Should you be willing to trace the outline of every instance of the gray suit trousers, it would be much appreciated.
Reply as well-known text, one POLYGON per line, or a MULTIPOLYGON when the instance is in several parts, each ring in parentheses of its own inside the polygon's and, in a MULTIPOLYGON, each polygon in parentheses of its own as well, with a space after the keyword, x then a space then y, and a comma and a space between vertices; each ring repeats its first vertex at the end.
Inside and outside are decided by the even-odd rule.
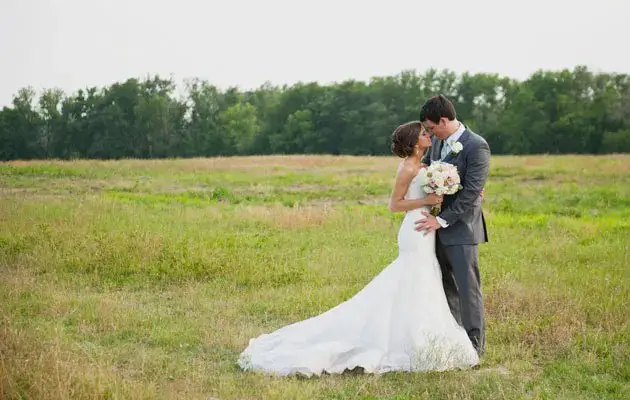
POLYGON ((457 322, 463 326, 480 357, 485 351, 485 328, 483 296, 481 292, 477 245, 454 245, 444 246, 437 234, 436 239, 436 253, 442 272, 443 285, 450 309, 457 322))

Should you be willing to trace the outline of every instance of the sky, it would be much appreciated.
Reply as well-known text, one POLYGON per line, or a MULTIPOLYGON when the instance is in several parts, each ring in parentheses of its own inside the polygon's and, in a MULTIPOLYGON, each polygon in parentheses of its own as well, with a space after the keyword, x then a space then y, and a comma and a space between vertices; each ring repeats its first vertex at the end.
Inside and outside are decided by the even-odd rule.
POLYGON ((4 0, 0 0, 0 107, 8 104, 20 87, 31 86, 39 93, 46 88, 58 87, 68 93, 90 86, 101 87, 133 77, 141 78, 155 74, 181 81, 195 76, 223 88, 235 86, 245 89, 258 87, 267 81, 277 85, 316 80, 323 84, 350 79, 366 80, 374 76, 393 75, 405 70, 449 69, 456 72, 491 72, 523 80, 538 69, 559 69, 585 65, 594 71, 630 73, 630 58, 628 50, 630 3, 623 0, 574 1, 562 0, 448 0, 437 1, 415 0, 314 0, 4 0))

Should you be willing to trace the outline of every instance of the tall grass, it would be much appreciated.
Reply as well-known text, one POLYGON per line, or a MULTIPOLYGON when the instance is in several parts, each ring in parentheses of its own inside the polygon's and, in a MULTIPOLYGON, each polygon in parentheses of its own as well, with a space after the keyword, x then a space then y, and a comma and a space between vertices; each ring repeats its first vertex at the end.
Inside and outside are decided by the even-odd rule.
POLYGON ((479 250, 488 326, 487 353, 479 370, 442 373, 326 376, 318 379, 274 378, 239 371, 234 361, 252 336, 322 312, 353 295, 397 256, 396 233, 402 216, 389 214, 386 205, 397 161, 390 157, 273 156, 216 159, 43 162, 12 162, 0 166, 0 399, 176 398, 290 398, 365 399, 385 398, 488 399, 511 398, 622 399, 630 392, 630 177, 630 156, 574 156, 494 157, 484 203, 491 240, 479 250))

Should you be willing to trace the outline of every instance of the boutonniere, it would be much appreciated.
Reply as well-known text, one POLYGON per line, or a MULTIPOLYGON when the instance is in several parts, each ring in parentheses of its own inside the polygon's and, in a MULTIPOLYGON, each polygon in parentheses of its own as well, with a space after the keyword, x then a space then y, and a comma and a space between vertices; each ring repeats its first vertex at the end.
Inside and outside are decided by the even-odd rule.
POLYGON ((462 143, 458 141, 456 142, 455 142, 450 145, 451 149, 451 154, 455 155, 462 151, 463 147, 462 143))

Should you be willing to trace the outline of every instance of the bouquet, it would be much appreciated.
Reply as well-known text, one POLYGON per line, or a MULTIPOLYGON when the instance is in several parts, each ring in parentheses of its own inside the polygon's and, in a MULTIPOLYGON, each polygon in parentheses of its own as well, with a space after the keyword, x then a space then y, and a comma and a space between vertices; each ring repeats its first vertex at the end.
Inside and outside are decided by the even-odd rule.
MULTIPOLYGON (((455 165, 439 161, 434 161, 427 168, 423 169, 424 179, 425 184, 421 187, 425 192, 429 194, 433 193, 437 195, 452 195, 464 187, 460 183, 460 177, 456 166, 455 165)), ((439 214, 442 205, 437 205, 432 207, 431 214, 435 216, 439 214)))

